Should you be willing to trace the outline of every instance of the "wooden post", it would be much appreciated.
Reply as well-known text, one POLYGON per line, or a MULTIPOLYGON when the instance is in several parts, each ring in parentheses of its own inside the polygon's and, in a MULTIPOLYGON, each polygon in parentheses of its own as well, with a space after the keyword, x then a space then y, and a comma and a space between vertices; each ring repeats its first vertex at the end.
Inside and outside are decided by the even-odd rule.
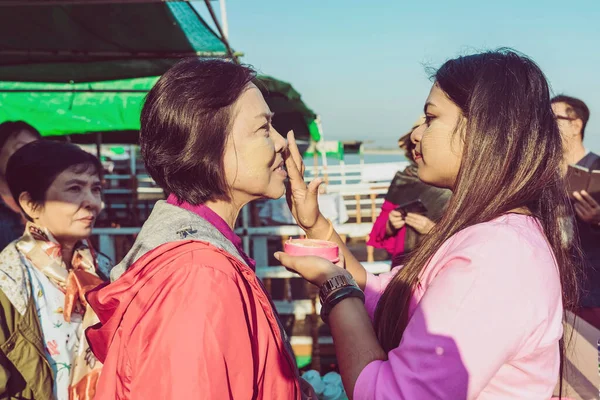
POLYGON ((361 196, 358 194, 355 195, 356 207, 356 222, 360 224, 362 222, 361 203, 360 205, 361 196))
MULTIPOLYGON (((374 247, 372 246, 366 245, 367 253, 367 262, 374 262, 374 247)), ((367 243, 369 240, 369 236, 367 236, 366 239, 367 243)))
POLYGON ((281 244, 283 250, 285 243, 289 240, 290 236, 286 235, 282 235, 281 238, 281 244))
POLYGON ((371 219, 373 223, 375 222, 376 218, 376 197, 377 197, 376 193, 370 193, 371 205, 371 219))

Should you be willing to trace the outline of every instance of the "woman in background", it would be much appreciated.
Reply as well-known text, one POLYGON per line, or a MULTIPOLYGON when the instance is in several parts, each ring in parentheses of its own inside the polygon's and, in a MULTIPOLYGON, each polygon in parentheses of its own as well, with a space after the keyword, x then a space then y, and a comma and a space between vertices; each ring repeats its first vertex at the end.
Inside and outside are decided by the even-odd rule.
POLYGON ((20 212, 19 205, 15 202, 6 182, 6 169, 8 161, 12 154, 26 144, 34 141, 40 139, 40 134, 35 128, 23 121, 9 121, 0 124, 0 252, 8 244, 22 235, 24 227, 24 219, 20 212))
POLYGON ((85 300, 85 292, 106 280, 110 271, 109 260, 95 252, 88 241, 97 216, 101 210, 100 164, 97 158, 72 144, 41 140, 23 146, 10 158, 6 171, 6 179, 14 200, 20 207, 28 221, 23 235, 8 245, 0 254, 0 398, 45 400, 92 399, 101 366, 89 349, 83 333, 85 329, 99 321, 85 300))
POLYGON ((386 250, 392 259, 392 267, 402 265, 407 255, 413 250, 424 235, 428 234, 443 214, 447 203, 451 195, 450 190, 433 186, 423 182, 417 176, 417 165, 413 157, 414 145, 409 137, 413 131, 425 122, 425 117, 421 117, 413 125, 410 131, 399 139, 399 147, 405 151, 405 156, 410 164, 403 170, 397 172, 391 183, 380 213, 373 226, 367 244, 376 248, 382 248, 386 250), (427 210, 424 214, 410 213, 404 215, 396 207, 419 199, 427 210))

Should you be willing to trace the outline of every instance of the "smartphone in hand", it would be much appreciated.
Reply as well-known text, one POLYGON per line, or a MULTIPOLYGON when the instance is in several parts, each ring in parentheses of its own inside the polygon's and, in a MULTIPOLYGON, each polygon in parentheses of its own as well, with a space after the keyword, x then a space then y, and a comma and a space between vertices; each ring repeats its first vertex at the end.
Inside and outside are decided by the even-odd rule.
POLYGON ((422 215, 427 213, 427 209, 424 205, 420 199, 418 199, 413 201, 399 205, 394 211, 399 211, 404 218, 409 213, 420 214, 422 215))

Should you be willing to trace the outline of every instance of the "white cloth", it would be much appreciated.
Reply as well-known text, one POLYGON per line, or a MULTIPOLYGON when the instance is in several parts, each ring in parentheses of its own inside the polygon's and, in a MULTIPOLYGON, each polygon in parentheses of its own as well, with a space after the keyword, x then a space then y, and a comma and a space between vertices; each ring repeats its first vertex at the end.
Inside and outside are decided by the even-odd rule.
MULTIPOLYGON (((286 200, 283 196, 282 198, 264 202, 259 211, 259 217, 262 223, 268 225, 273 223, 289 225, 297 223, 291 213, 287 204, 286 200)), ((342 196, 338 193, 319 194, 318 202, 321 213, 327 218, 331 220, 334 225, 346 223, 349 219, 346 207, 342 196)))
POLYGON ((366 164, 362 167, 361 176, 361 182, 366 183, 371 183, 382 182, 388 183, 392 181, 397 171, 401 171, 405 169, 409 164, 408 162, 395 162, 389 163, 366 164))
POLYGON ((29 274, 32 287, 32 293, 41 327, 46 358, 51 366, 55 378, 53 390, 56 400, 69 400, 68 390, 72 368, 79 344, 80 339, 77 335, 82 321, 82 315, 73 312, 70 323, 65 321, 63 315, 64 299, 66 295, 55 285, 44 274, 25 260, 29 274))
POLYGON ((343 200, 343 196, 338 193, 328 193, 326 194, 320 194, 318 200, 319 208, 324 216, 332 221, 333 224, 342 224, 348 221, 349 218, 347 213, 347 209, 343 200))

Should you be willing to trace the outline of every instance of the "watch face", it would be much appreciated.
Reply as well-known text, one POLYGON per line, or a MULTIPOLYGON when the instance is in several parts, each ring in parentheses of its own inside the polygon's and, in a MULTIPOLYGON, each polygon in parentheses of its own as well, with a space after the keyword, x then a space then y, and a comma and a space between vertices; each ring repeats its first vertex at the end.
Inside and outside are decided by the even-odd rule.
POLYGON ((319 292, 319 296, 322 304, 326 300, 330 293, 334 291, 339 288, 347 286, 356 286, 355 282, 351 279, 349 279, 344 275, 338 275, 331 278, 324 283, 321 288, 319 292))

